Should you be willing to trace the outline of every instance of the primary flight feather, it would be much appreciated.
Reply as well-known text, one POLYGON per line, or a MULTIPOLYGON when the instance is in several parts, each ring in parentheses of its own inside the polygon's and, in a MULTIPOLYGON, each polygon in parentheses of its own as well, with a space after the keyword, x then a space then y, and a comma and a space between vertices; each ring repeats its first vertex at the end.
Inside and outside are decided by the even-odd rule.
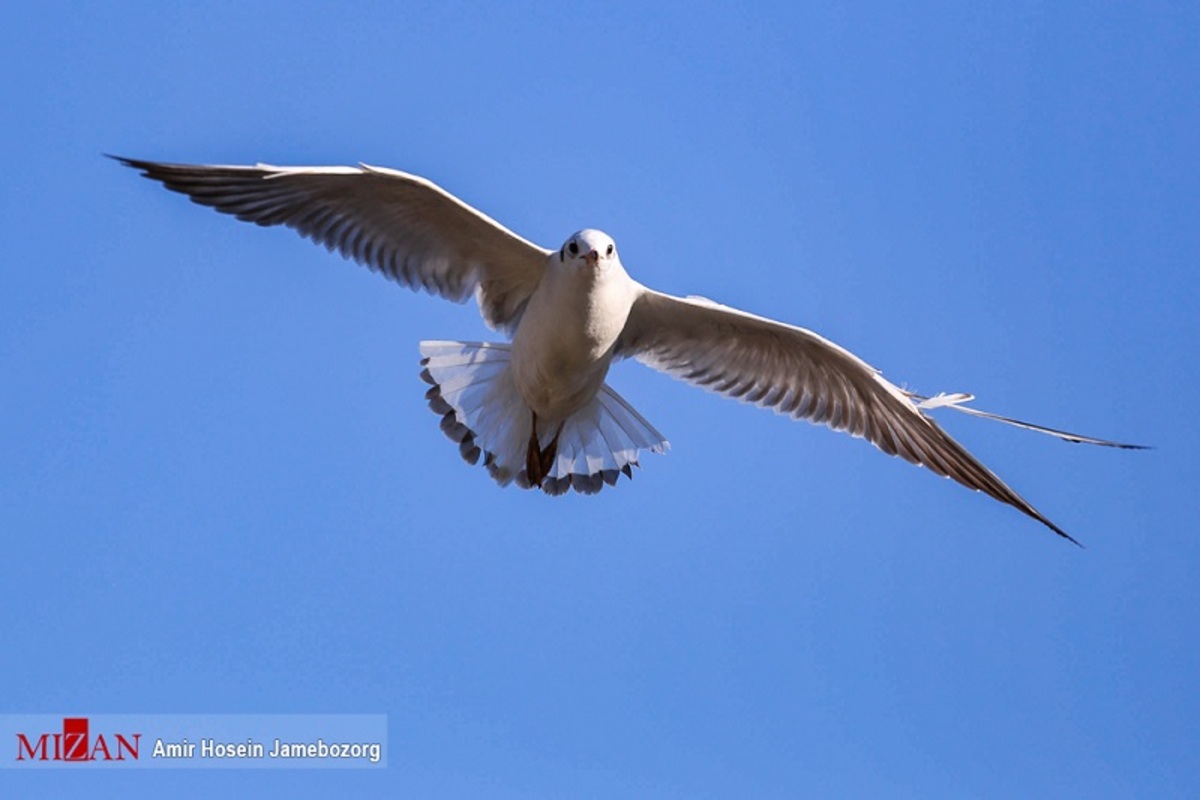
POLYGON ((964 407, 969 395, 922 397, 899 389, 858 357, 813 332, 697 298, 681 298, 654 291, 628 277, 611 237, 590 228, 573 234, 555 251, 536 246, 422 177, 379 167, 301 167, 184 165, 120 158, 116 159, 201 204, 263 226, 283 225, 404 285, 462 302, 473 294, 489 327, 506 332, 512 343, 421 342, 422 378, 431 385, 426 398, 467 461, 482 461, 498 483, 541 488, 548 493, 595 492, 637 467, 639 451, 664 452, 669 444, 657 430, 604 382, 612 360, 631 357, 694 385, 864 438, 889 455, 897 455, 1014 507, 1071 541, 1076 541, 1025 501, 930 419, 923 410, 945 406, 1075 441, 1118 447, 1136 447, 1070 434, 964 407))

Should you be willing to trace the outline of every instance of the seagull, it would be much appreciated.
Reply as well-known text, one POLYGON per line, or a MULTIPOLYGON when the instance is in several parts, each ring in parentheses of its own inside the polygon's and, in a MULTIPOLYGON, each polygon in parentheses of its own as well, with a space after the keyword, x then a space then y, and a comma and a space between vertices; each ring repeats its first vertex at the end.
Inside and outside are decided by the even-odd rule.
POLYGON ((925 411, 949 408, 1048 434, 1072 442, 1131 449, 1142 447, 1073 434, 966 407, 972 396, 964 393, 923 396, 901 389, 853 353, 807 329, 761 317, 696 296, 678 297, 652 290, 628 276, 611 236, 590 228, 573 233, 556 251, 535 245, 425 178, 395 170, 367 165, 306 167, 194 165, 112 158, 200 204, 262 226, 284 226, 407 287, 463 302, 473 295, 488 326, 510 338, 508 342, 423 341, 419 346, 428 403, 468 464, 482 463, 495 481, 560 495, 570 490, 590 495, 632 473, 642 450, 663 454, 670 445, 663 435, 604 381, 613 361, 630 358, 707 390, 866 439, 884 453, 902 458, 1013 507, 1077 545, 1077 541, 1032 506, 937 425, 925 411))

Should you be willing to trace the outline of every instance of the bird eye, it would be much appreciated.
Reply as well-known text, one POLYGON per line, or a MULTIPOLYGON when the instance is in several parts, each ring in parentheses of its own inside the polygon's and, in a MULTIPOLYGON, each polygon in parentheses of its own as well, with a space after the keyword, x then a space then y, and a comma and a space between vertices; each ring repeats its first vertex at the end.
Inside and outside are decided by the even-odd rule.
POLYGON ((577 256, 579 251, 578 246, 573 240, 568 246, 568 250, 572 256, 577 256))
POLYGON ((612 256, 614 252, 614 245, 610 243, 607 247, 607 251, 606 252, 607 256, 612 256))

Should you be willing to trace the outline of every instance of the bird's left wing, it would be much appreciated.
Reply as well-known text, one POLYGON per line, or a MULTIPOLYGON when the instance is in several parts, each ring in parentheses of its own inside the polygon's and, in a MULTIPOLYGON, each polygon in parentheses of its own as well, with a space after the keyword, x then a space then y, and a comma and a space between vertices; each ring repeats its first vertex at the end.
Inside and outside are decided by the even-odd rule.
POLYGON ((412 289, 424 289, 460 303, 475 294, 486 322, 494 328, 512 329, 542 276, 549 251, 522 238, 426 179, 399 171, 363 165, 356 167, 304 167, 185 165, 117 158, 120 162, 203 205, 262 226, 283 225, 412 289))
POLYGON ((1012 506, 1072 541, 1076 541, 1035 509, 926 416, 909 397, 854 354, 810 331, 750 314, 700 298, 680 298, 641 287, 615 351, 617 356, 630 356, 675 377, 724 395, 865 438, 885 453, 904 458, 1012 506))

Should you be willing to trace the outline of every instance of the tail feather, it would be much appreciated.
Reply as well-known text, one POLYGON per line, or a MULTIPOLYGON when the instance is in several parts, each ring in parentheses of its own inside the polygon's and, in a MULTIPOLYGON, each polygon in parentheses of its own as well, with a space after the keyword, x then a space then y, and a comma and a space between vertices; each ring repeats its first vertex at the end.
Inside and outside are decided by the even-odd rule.
MULTIPOLYGON (((474 465, 481 458, 491 477, 502 485, 515 484, 522 488, 530 488, 525 462, 533 417, 518 392, 510 370, 511 348, 505 344, 440 341, 421 342, 422 379, 432 385, 425 395, 431 409, 442 418, 441 429, 458 445, 463 458, 474 465)), ((572 490, 589 495, 616 484, 621 474, 631 477, 641 449, 663 454, 669 445, 663 436, 627 402, 605 384, 589 404, 562 421, 555 458, 542 484, 543 491, 556 496, 572 490)), ((543 428, 539 422, 539 439, 552 439, 557 425, 543 428)))
POLYGON ((618 435, 623 434, 627 441, 634 446, 633 460, 636 464, 636 449, 647 449, 660 454, 664 454, 670 445, 661 434, 639 413, 627 402, 627 401, 604 384, 596 397, 607 413, 607 417, 618 427, 618 435))

